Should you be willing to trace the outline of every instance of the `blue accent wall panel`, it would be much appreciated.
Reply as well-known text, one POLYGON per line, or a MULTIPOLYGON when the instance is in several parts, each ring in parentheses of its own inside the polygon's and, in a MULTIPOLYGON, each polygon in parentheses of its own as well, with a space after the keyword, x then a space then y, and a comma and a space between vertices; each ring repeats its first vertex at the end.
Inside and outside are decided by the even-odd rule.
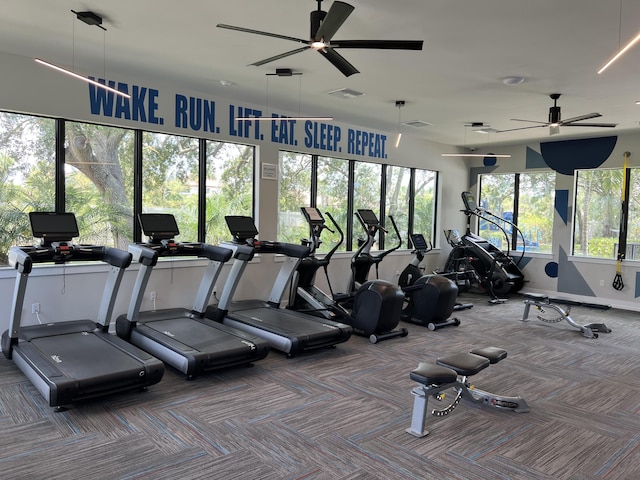
POLYGON ((556 190, 555 195, 555 203, 554 207, 557 212, 562 219, 565 225, 567 225, 568 219, 569 195, 568 190, 556 190))
POLYGON ((525 169, 543 168, 547 168, 547 164, 546 164, 542 155, 538 152, 527 146, 526 148, 525 169))
POLYGON ((574 264, 568 261, 568 256, 561 246, 559 251, 558 274, 558 292, 569 293, 579 295, 595 297, 593 290, 589 286, 587 282, 582 276, 574 264))
POLYGON ((608 136, 610 137, 591 138, 550 142, 544 142, 540 144, 541 149, 541 153, 546 164, 556 172, 567 175, 573 175, 575 169, 592 169, 597 168, 603 164, 609 157, 615 146, 617 141, 617 136, 608 136))

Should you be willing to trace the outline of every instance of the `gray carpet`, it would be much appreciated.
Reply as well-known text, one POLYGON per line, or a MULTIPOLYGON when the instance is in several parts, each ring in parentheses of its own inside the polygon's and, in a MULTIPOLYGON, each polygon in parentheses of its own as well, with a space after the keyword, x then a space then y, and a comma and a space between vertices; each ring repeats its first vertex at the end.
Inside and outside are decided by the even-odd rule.
POLYGON ((12 362, 0 356, 0 478, 17 479, 389 479, 640 479, 640 323, 637 312, 605 311, 574 307, 571 315, 578 323, 605 322, 614 332, 589 340, 564 322, 550 324, 536 320, 533 310, 530 323, 521 322, 523 305, 519 296, 502 305, 489 306, 485 297, 465 295, 461 299, 475 303, 473 309, 456 313, 463 324, 434 332, 408 323, 409 336, 375 344, 356 336, 344 344, 289 359, 275 351, 251 368, 238 368, 207 374, 190 382, 169 367, 162 381, 145 392, 131 392, 75 405, 65 412, 54 412, 12 362), (508 350, 508 358, 471 378, 478 388, 507 395, 523 395, 532 410, 527 413, 496 411, 463 401, 449 416, 428 418, 429 437, 417 438, 407 434, 413 403, 409 373, 420 361, 433 362, 435 358, 480 346, 497 346, 508 350))

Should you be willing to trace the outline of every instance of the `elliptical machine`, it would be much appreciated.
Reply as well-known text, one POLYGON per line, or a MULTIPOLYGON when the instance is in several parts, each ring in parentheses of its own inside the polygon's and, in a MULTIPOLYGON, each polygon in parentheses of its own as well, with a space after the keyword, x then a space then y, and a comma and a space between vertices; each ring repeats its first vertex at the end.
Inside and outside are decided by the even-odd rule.
MULTIPOLYGON (((401 319, 408 322, 426 326, 431 330, 451 325, 456 326, 460 324, 458 319, 447 320, 451 314, 455 305, 458 292, 457 285, 444 277, 422 275, 418 266, 410 264, 407 268, 411 271, 401 277, 400 287, 405 299, 402 310, 401 319)), ((368 277, 371 266, 376 265, 376 278, 378 274, 378 266, 384 257, 402 246, 402 238, 392 215, 388 217, 394 229, 398 242, 395 246, 374 256, 369 253, 371 247, 375 242, 375 236, 379 231, 388 232, 380 223, 374 212, 370 210, 360 209, 357 213, 357 217, 367 232, 367 237, 352 260, 353 282, 357 281, 368 277)), ((426 244, 424 237, 420 235, 424 243, 424 251, 426 254, 426 244)), ((424 252, 418 263, 424 258, 424 252)))
POLYGON ((472 282, 471 288, 487 293, 490 297, 489 304, 505 303, 506 299, 498 296, 517 292, 524 286, 524 276, 518 265, 524 255, 524 236, 515 224, 478 207, 471 192, 465 191, 461 194, 465 207, 464 213, 467 217, 467 233, 461 237, 450 230, 447 239, 453 248, 449 255, 444 268, 443 274, 450 274, 471 269, 475 273, 471 276, 472 282), (504 252, 484 238, 470 232, 471 216, 477 217, 492 224, 502 231, 507 241, 507 250, 504 252), (507 223, 523 238, 523 251, 517 262, 509 255, 509 238, 507 233, 501 225, 490 217, 507 223))
MULTIPOLYGON (((399 285, 404 291, 406 300, 402 319, 407 322, 425 325, 432 331, 449 326, 457 326, 461 324, 458 318, 450 318, 453 311, 462 310, 472 308, 474 304, 457 302, 457 297, 459 290, 456 283, 446 277, 437 274, 425 275, 419 265, 427 252, 431 250, 432 246, 427 244, 423 234, 412 234, 410 238, 414 248, 415 257, 407 266, 399 276, 399 285)), ((397 233, 395 221, 390 217, 397 233)))
POLYGON ((409 335, 407 329, 394 330, 400 321, 404 297, 400 289, 391 283, 383 280, 365 281, 352 292, 345 294, 333 294, 327 268, 331 258, 344 240, 344 234, 330 213, 326 213, 340 237, 338 241, 323 258, 316 257, 315 252, 322 242, 321 233, 326 229, 334 233, 326 224, 324 218, 318 209, 313 207, 302 207, 301 210, 310 227, 310 239, 304 239, 303 244, 310 247, 310 255, 302 260, 295 271, 290 284, 289 308, 332 320, 341 321, 350 325, 355 333, 362 336, 368 336, 372 343, 397 337, 409 335), (320 267, 324 269, 331 294, 325 293, 314 284, 316 274, 320 267))

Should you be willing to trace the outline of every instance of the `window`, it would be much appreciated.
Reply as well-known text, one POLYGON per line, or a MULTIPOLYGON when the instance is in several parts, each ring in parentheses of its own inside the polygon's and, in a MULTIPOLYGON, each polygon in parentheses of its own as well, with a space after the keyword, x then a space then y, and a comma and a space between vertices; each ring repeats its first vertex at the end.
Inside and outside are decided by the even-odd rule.
MULTIPOLYGON (((354 214, 359 209, 371 209, 376 215, 381 222, 385 221, 380 216, 381 181, 382 165, 363 162, 355 162, 354 177, 353 196, 354 214)), ((357 220, 355 219, 352 246, 352 250, 358 249, 358 238, 366 238, 366 233, 357 220)))
POLYGON ((113 246, 126 249, 128 244, 133 241, 133 131, 119 128, 72 122, 65 122, 65 210, 76 214, 80 234, 79 243, 113 246))
POLYGON ((628 223, 627 228, 627 248, 626 259, 640 260, 640 169, 634 168, 629 170, 630 176, 630 181, 628 189, 629 193, 628 223))
POLYGON ((206 242, 214 244, 218 244, 223 241, 229 241, 230 235, 224 217, 226 215, 240 215, 253 216, 253 194, 254 160, 255 150, 253 146, 221 142, 206 141, 207 163, 206 198, 206 242))
MULTIPOLYGON (((323 213, 328 211, 333 217, 345 236, 345 240, 338 251, 346 251, 346 235, 348 208, 349 186, 349 162, 345 160, 323 157, 319 157, 317 171, 317 194, 316 205, 323 213)), ((325 230, 322 235, 323 242, 318 251, 321 252, 326 252, 339 240, 339 236, 338 232, 334 235, 325 230)), ((334 230, 330 220, 326 219, 328 225, 334 230)))
POLYGON ((174 215, 180 231, 179 241, 198 241, 198 167, 199 143, 197 139, 172 135, 144 132, 142 160, 143 170, 143 211, 149 213, 170 213, 174 215))
POLYGON ((515 175, 511 174, 509 175, 482 175, 481 180, 480 206, 498 218, 488 216, 488 220, 480 219, 479 224, 479 235, 501 250, 507 250, 511 248, 511 243, 509 235, 511 231, 505 222, 500 221, 500 219, 506 219, 512 221, 514 217, 515 175))
POLYGON ((480 235, 502 250, 513 249, 515 240, 516 250, 522 252, 524 239, 525 252, 551 253, 554 211, 555 189, 555 172, 542 172, 540 173, 522 173, 481 176, 481 189, 479 205, 498 218, 487 215, 478 222, 480 235), (521 237, 508 222, 513 222, 521 233, 521 237))
POLYGON ((619 233, 622 180, 622 169, 598 169, 576 171, 576 186, 574 228, 573 254, 583 256, 616 259, 619 233))
POLYGON ((7 252, 12 245, 32 244, 32 237, 27 212, 34 211, 55 211, 55 133, 55 120, 44 118, 0 112, 0 181, 3 185, 0 189, 0 225, 2 225, 2 234, 0 238, 0 265, 7 265, 7 252))
MULTIPOLYGON (((385 203, 387 216, 392 216, 397 226, 401 236, 403 248, 408 248, 410 203, 411 195, 410 185, 411 181, 411 169, 395 166, 388 166, 386 170, 386 194, 385 203)), ((397 244, 393 228, 390 221, 386 223, 388 231, 386 248, 397 244)))
POLYGON ((435 233, 435 213, 437 193, 437 172, 426 170, 416 169, 414 183, 414 204, 413 233, 422 233, 426 240, 436 244, 435 233))
POLYGON ((278 225, 278 240, 289 243, 300 244, 302 238, 309 238, 309 228, 300 210, 301 206, 311 206, 311 185, 312 155, 281 151, 279 157, 279 202, 278 225))
POLYGON ((525 249, 529 252, 552 253, 552 247, 555 191, 555 172, 519 174, 519 183, 517 225, 524 237, 526 242, 525 249))

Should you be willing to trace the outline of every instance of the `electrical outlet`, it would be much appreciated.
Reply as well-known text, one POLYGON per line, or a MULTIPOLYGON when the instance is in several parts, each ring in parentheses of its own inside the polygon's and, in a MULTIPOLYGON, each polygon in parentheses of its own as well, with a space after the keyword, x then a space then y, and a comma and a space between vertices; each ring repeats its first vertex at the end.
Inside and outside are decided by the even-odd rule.
POLYGON ((600 280, 600 286, 603 287, 604 285, 604 280, 600 280))
POLYGON ((32 312, 33 314, 37 314, 40 313, 40 303, 33 303, 32 306, 32 312))
POLYGON ((151 292, 150 293, 150 299, 153 301, 155 301, 157 297, 156 298, 156 293, 157 292, 153 291, 151 292))

